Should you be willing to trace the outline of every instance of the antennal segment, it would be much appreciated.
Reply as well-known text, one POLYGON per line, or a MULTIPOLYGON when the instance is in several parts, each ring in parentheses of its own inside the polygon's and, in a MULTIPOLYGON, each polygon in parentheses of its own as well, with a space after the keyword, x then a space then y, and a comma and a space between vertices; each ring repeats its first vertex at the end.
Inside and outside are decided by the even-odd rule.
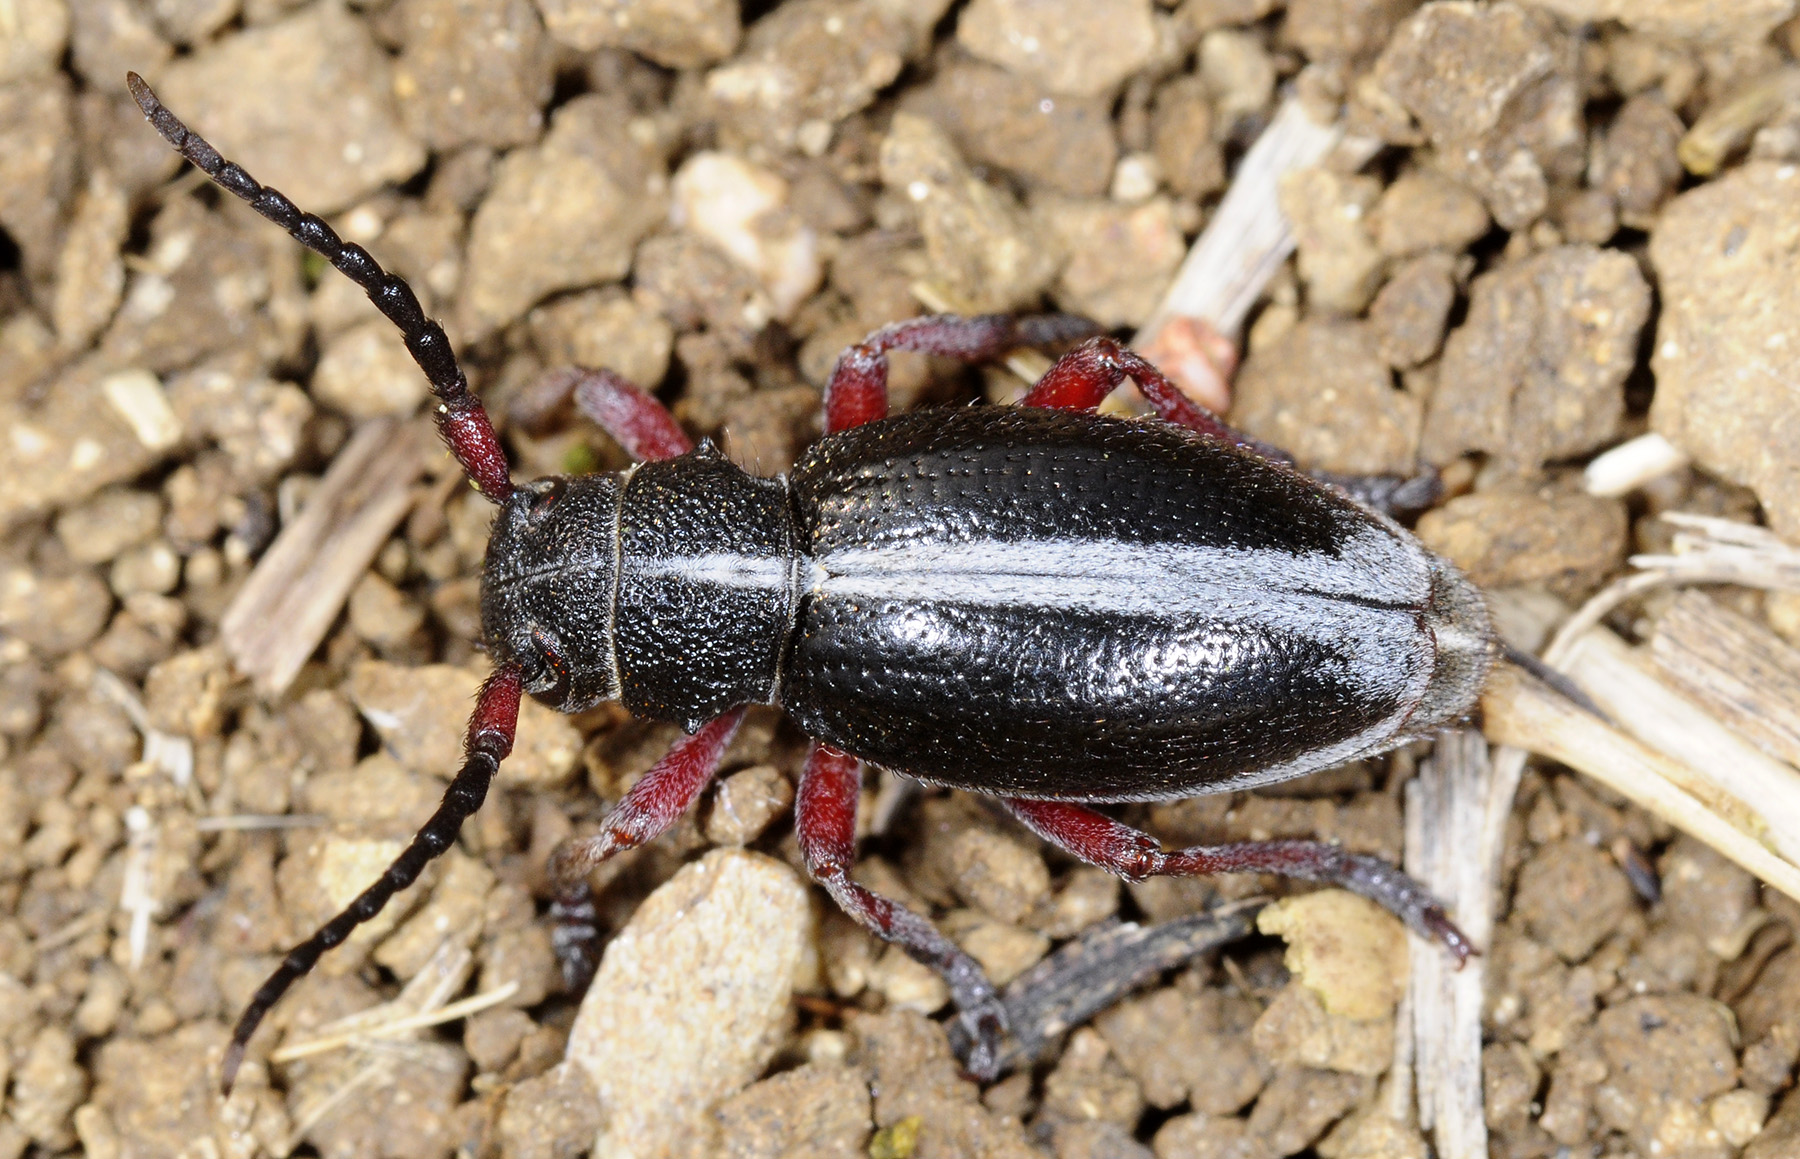
POLYGON ((388 272, 360 245, 344 242, 321 217, 301 211, 282 193, 259 183, 240 166, 229 161, 166 108, 139 74, 127 73, 128 89, 151 124, 179 153, 221 187, 248 203, 257 213, 281 227, 298 242, 322 256, 364 290, 376 307, 400 330, 409 353, 424 372, 438 401, 437 420, 439 431, 467 475, 486 497, 498 505, 514 492, 507 460, 485 409, 471 391, 442 326, 426 317, 413 291, 402 278, 388 272))

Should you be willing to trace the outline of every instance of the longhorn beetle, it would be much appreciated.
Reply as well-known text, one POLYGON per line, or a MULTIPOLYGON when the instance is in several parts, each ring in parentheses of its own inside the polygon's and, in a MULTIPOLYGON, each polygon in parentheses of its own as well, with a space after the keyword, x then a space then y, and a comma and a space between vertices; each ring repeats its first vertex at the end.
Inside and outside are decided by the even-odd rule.
POLYGON ((1375 900, 1462 959, 1472 948, 1425 889, 1385 862, 1317 842, 1282 840, 1164 850, 1155 839, 1089 808, 1092 803, 1158 800, 1258 786, 1386 751, 1465 716, 1497 649, 1477 589, 1394 522, 1310 478, 1192 403, 1147 361, 1101 336, 1065 354, 1015 408, 982 407, 887 417, 887 352, 904 348, 974 361, 1080 334, 1071 318, 923 317, 886 327, 840 357, 825 392, 825 432, 785 478, 754 478, 687 436, 655 399, 606 371, 572 373, 574 402, 639 461, 626 471, 513 484, 497 435, 437 323, 427 318, 406 283, 195 136, 132 73, 129 90, 156 130, 197 168, 350 277, 395 325, 432 385, 441 435, 475 486, 497 506, 482 586, 483 633, 495 663, 469 723, 465 761, 432 817, 376 883, 287 956, 242 1013, 224 1062, 227 1091, 258 1023, 289 986, 449 847, 512 747, 521 693, 569 713, 615 698, 634 714, 680 724, 689 734, 631 788, 594 837, 564 845, 551 860, 560 911, 577 919, 590 910, 585 876, 598 862, 665 832, 708 785, 749 703, 778 703, 814 738, 796 794, 796 831, 807 868, 851 917, 944 975, 971 1045, 964 1065, 977 1077, 993 1077, 1005 1016, 981 967, 925 919, 851 879, 861 763, 876 762, 930 782, 993 795, 1044 840, 1129 879, 1251 870, 1339 884, 1375 900), (1162 417, 1143 423, 1097 416, 1102 397, 1130 377, 1162 417))

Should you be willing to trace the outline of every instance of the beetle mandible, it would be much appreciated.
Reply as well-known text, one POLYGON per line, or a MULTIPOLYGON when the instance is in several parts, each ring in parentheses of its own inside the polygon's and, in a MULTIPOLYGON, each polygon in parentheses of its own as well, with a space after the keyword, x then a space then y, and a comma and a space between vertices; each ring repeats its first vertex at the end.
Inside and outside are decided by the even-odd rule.
POLYGON ((1397 524, 1300 472, 1191 402, 1149 363, 1106 337, 1091 338, 1061 358, 1016 408, 981 407, 887 417, 887 352, 906 348, 975 361, 1080 335, 1087 325, 1069 317, 923 317, 884 328, 839 358, 825 393, 825 432, 785 478, 754 478, 685 434, 653 398, 604 370, 571 375, 575 404, 640 461, 627 471, 513 484, 497 435, 437 323, 427 318, 406 283, 192 134, 134 73, 129 89, 150 122, 187 160, 352 279, 397 327, 436 395, 438 429, 474 485, 498 507, 481 584, 484 638, 495 662, 469 724, 465 760, 435 813, 378 881, 286 957, 241 1015, 224 1062, 228 1090, 255 1027, 288 987, 450 846, 511 748, 522 693, 569 713, 615 698, 634 714, 679 724, 690 733, 632 787, 594 837, 562 847, 551 862, 561 912, 579 928, 592 867, 667 830, 707 786, 749 703, 778 703, 814 738, 796 794, 796 831, 807 868, 852 918, 943 974, 961 1014, 971 1074, 992 1077, 1005 1018, 996 992, 977 964, 927 920, 851 879, 861 764, 869 760, 928 782, 993 795, 1044 840, 1129 879, 1253 870, 1339 884, 1373 899, 1463 959, 1472 949, 1425 889, 1385 862, 1314 841, 1263 841, 1173 850, 1088 806, 1189 796, 1266 784, 1385 751, 1467 715, 1498 647, 1478 590, 1397 524), (1162 418, 1131 422, 1096 415, 1101 398, 1130 377, 1162 418))

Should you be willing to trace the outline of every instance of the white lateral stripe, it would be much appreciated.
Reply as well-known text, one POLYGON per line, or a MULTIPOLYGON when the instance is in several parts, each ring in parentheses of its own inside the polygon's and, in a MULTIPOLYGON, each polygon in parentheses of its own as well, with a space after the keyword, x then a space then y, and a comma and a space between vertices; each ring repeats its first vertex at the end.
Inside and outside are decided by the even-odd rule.
POLYGON ((1358 531, 1339 558, 1322 554, 1081 540, 977 541, 838 550, 819 557, 809 572, 808 587, 816 595, 863 600, 940 601, 962 605, 1062 608, 1160 617, 1183 616, 1288 596, 1324 600, 1340 596, 1410 607, 1424 606, 1430 591, 1429 569, 1420 551, 1383 529, 1358 531))
POLYGON ((786 591, 792 582, 790 563, 784 557, 750 556, 734 553, 709 553, 700 555, 673 556, 664 558, 634 557, 626 562, 627 578, 676 578, 697 584, 736 589, 786 591))

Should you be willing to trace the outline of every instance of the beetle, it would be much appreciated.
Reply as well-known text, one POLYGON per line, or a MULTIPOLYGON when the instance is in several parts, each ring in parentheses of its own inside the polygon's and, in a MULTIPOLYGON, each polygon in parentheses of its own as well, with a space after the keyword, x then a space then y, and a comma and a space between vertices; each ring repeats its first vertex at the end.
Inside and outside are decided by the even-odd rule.
POLYGON ((1175 850, 1089 807, 1098 803, 1160 800, 1265 785, 1389 750, 1468 715, 1498 646, 1475 586, 1395 522, 1307 475, 1191 402, 1151 364, 1104 336, 1067 352, 1017 406, 886 415, 887 353, 908 348, 975 361, 1076 336, 1086 326, 1067 317, 923 317, 884 328, 840 357, 825 392, 825 431, 785 478, 755 478, 687 436, 654 398, 605 370, 569 374, 575 404, 639 460, 627 471, 513 483, 491 420, 470 390, 441 326, 427 318, 406 283, 192 134, 134 73, 128 87, 152 125, 194 166, 351 278, 395 325, 432 386, 440 433, 474 485, 497 506, 482 582, 483 635, 495 662, 469 723, 465 761, 432 817, 377 882, 286 957, 243 1012, 224 1061, 227 1090, 259 1021, 288 988, 450 845, 511 749, 522 694, 569 713, 615 698, 636 715, 678 724, 689 734, 631 788, 594 837, 564 845, 551 859, 566 962, 592 937, 586 874, 603 859, 662 834, 705 790, 749 703, 779 704, 813 739, 796 794, 796 833, 807 868, 854 920, 941 972, 959 1009, 972 1075, 993 1077, 1005 1021, 996 991, 976 963, 927 920, 851 879, 861 763, 880 763, 927 782, 992 795, 1047 842, 1129 879, 1256 870, 1339 884, 1375 900, 1462 959, 1473 950, 1427 891, 1387 863, 1314 841, 1263 841, 1175 850), (1130 377, 1161 417, 1137 422, 1097 415, 1099 401, 1130 377))

